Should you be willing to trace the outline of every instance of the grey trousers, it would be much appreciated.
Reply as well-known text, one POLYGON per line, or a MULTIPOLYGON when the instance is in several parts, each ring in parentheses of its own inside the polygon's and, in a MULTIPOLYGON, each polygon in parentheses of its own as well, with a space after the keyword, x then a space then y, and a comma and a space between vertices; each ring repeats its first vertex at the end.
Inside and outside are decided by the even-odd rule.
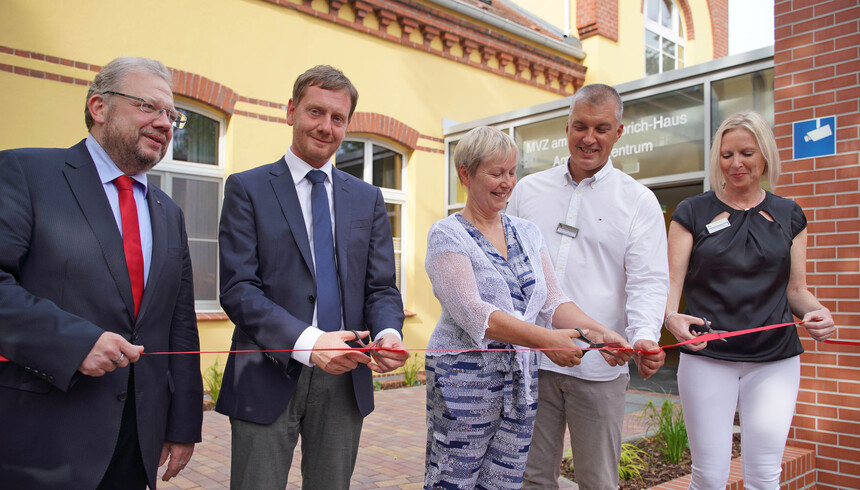
POLYGON ((295 445, 301 438, 301 456, 302 488, 326 490, 348 489, 357 456, 363 419, 356 405, 351 374, 331 375, 318 368, 303 367, 296 390, 286 409, 274 423, 266 425, 231 418, 232 437, 231 490, 282 490, 287 486, 295 445))
POLYGON ((539 370, 539 399, 534 432, 527 462, 523 489, 557 489, 564 442, 565 426, 569 429, 577 484, 581 490, 602 490, 617 489, 619 476, 617 467, 620 457, 621 437, 625 408, 625 397, 630 375, 623 375, 611 381, 589 381, 545 370, 539 370))

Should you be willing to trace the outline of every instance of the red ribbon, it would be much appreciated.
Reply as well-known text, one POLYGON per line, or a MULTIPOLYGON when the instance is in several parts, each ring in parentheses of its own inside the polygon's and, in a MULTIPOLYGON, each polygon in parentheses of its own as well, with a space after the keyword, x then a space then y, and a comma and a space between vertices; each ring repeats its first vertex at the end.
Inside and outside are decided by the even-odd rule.
MULTIPOLYGON (((788 322, 790 323, 775 324, 738 331, 703 334, 685 341, 660 347, 660 350, 678 347, 683 345, 716 340, 727 338, 794 325, 798 325, 803 322, 788 322)), ((484 349, 408 349, 404 350, 379 347, 365 347, 363 348, 353 348, 352 350, 363 352, 374 350, 401 353, 407 353, 411 351, 434 352, 449 352, 453 350, 462 352, 519 351, 551 351, 570 350, 566 348, 524 348, 506 349, 502 348, 484 349)), ((144 352, 140 355, 208 354, 257 353, 297 352, 304 351, 341 351, 345 349, 333 348, 323 349, 286 349, 264 350, 233 350, 211 351, 182 351, 144 352)), ((860 342, 855 341, 833 340, 828 339, 821 342, 830 344, 841 345, 860 346, 860 342)), ((653 354, 659 351, 648 351, 632 348, 618 348, 613 350, 638 352, 644 354, 653 354)), ((9 361, 5 357, 0 356, 0 362, 9 361)), ((582 350, 599 350, 591 348, 583 348, 582 350)))

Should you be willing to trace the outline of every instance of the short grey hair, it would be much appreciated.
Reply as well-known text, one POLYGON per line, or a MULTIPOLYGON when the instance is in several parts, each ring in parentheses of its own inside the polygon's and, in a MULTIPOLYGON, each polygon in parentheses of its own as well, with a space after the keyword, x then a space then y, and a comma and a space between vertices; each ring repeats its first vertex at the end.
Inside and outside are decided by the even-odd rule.
POLYGON ((769 123, 759 113, 752 111, 742 111, 730 115, 721 123, 712 140, 712 145, 710 153, 710 185, 712 189, 721 189, 725 183, 725 179, 720 167, 720 150, 723 136, 731 130, 744 129, 750 132, 754 137, 759 148, 766 162, 766 168, 763 175, 771 188, 776 185, 780 174, 780 158, 774 135, 769 123))
POLYGON ((603 84, 590 84, 582 87, 573 95, 570 107, 570 114, 573 113, 574 107, 577 102, 583 102, 589 105, 594 106, 605 104, 610 100, 615 101, 615 114, 618 124, 622 124, 623 108, 623 102, 619 94, 613 87, 603 84))
POLYGON ((122 82, 127 74, 131 72, 149 73, 161 77, 172 88, 172 73, 161 61, 139 57, 121 57, 113 60, 104 66, 96 76, 88 91, 85 106, 85 121, 87 129, 91 131, 94 121, 89 111, 88 102, 92 96, 110 91, 119 91, 122 82))
POLYGON ((507 134, 497 129, 486 126, 479 126, 468 132, 458 143, 454 152, 454 161, 458 177, 460 168, 465 167, 468 176, 474 176, 481 163, 493 160, 499 160, 506 161, 512 157, 516 158, 518 154, 518 149, 512 138, 507 134))

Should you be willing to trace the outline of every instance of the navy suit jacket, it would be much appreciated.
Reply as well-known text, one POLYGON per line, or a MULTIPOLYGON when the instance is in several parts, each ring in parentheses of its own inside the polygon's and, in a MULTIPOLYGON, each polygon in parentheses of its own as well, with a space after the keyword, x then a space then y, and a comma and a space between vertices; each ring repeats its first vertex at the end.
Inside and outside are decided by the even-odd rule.
MULTIPOLYGON (((311 324, 316 300, 315 270, 305 224, 292 176, 285 160, 232 175, 227 179, 219 233, 221 292, 221 305, 235 325, 231 350, 269 350, 292 349, 301 333, 311 324)), ((337 263, 345 328, 349 330, 369 330, 372 337, 388 327, 401 331, 404 317, 400 294, 396 287, 392 237, 383 197, 379 189, 339 170, 332 169, 337 263)), ((302 366, 287 352, 266 354, 252 353, 229 354, 216 410, 232 417, 261 424, 271 424, 284 411, 294 391, 302 366)), ((361 365, 351 372, 358 409, 364 417, 373 410, 372 373, 366 366, 361 365)))
MULTIPOLYGON (((151 352, 200 350, 194 308, 191 266, 182 211, 167 195, 150 183, 147 198, 152 224, 153 245, 150 271, 137 321, 121 236, 90 153, 83 141, 70 149, 21 149, 0 152, 0 354, 12 362, 0 362, 0 488, 96 488, 110 461, 118 436, 130 370, 124 367, 100 377, 84 376, 76 370, 104 330, 114 332, 151 352)), ((201 440, 202 394, 199 355, 143 356, 134 366, 137 423, 141 450, 150 485, 153 489, 162 442, 197 442, 201 440)))

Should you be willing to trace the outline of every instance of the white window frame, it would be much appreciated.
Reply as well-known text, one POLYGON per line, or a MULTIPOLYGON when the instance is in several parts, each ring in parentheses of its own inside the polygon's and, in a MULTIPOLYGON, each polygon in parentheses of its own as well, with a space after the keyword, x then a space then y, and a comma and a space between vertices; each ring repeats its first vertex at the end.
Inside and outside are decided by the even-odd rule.
POLYGON ((386 204, 400 204, 400 228, 401 232, 399 253, 400 257, 400 293, 405 305, 406 299, 406 292, 407 276, 405 264, 407 264, 406 258, 407 244, 406 221, 407 209, 407 168, 408 156, 404 151, 391 144, 377 139, 360 136, 347 135, 344 141, 350 141, 363 143, 363 159, 364 163, 363 170, 363 180, 373 186, 373 146, 379 146, 401 155, 401 177, 402 189, 379 187, 381 191, 386 204))
MULTIPOLYGON (((167 194, 172 196, 172 180, 174 176, 218 183, 217 214, 218 220, 220 220, 224 189, 226 158, 226 120, 223 115, 207 108, 177 99, 175 103, 177 109, 181 112, 185 109, 202 115, 218 122, 218 159, 217 164, 206 164, 173 160, 173 139, 170 144, 162 161, 155 166, 149 173, 158 175, 162 181, 159 187, 167 194)), ((198 313, 222 313, 219 297, 220 283, 220 261, 216 259, 215 272, 216 298, 212 300, 195 300, 195 308, 198 313)), ((215 240, 217 250, 217 234, 215 240)))
MULTIPOLYGON (((683 21, 681 13, 681 9, 676 0, 669 0, 672 6, 670 14, 672 18, 672 24, 671 28, 663 26, 659 18, 656 22, 648 17, 648 3, 655 1, 662 5, 664 0, 646 0, 643 14, 644 20, 645 51, 647 54, 649 31, 658 34, 661 40, 665 38, 676 45, 676 55, 664 54, 662 42, 661 41, 658 51, 659 69, 657 73, 664 73, 663 60, 663 56, 669 56, 675 59, 676 63, 674 70, 682 68, 686 65, 685 61, 686 53, 685 41, 683 36, 678 35, 679 29, 687 27, 682 25, 683 21), (678 48, 683 49, 685 55, 681 56, 678 53, 678 48)), ((647 69, 647 55, 643 60, 645 76, 648 76, 647 69)), ((662 8, 658 8, 658 12, 662 12, 662 8)))

